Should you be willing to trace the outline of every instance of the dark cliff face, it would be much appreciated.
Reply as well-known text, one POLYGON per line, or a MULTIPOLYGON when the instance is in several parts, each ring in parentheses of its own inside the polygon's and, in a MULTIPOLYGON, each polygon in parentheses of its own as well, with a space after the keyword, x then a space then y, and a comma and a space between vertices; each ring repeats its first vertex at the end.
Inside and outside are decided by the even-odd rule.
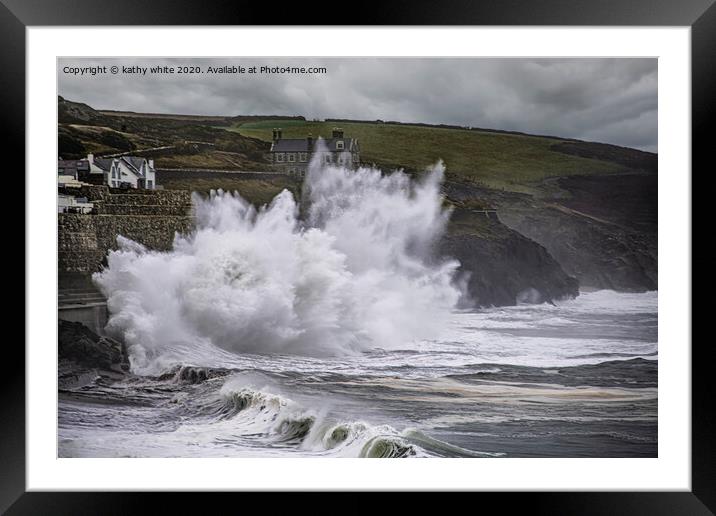
POLYGON ((640 173, 604 176, 559 178, 553 182, 555 193, 538 200, 501 202, 501 216, 505 224, 543 245, 568 273, 577 277, 583 287, 639 292, 658 289, 657 218, 657 174, 640 173))
POLYGON ((505 192, 452 182, 446 185, 446 194, 457 203, 464 203, 472 199, 482 199, 484 203, 498 209, 500 220, 504 225, 544 247, 550 255, 568 275, 577 278, 581 287, 637 292, 658 289, 657 218, 657 174, 653 172, 626 172, 612 175, 556 177, 531 186, 532 193, 505 192))
POLYGON ((465 283, 470 299, 466 300, 466 306, 510 306, 520 302, 539 303, 578 296, 578 281, 567 274, 545 248, 504 225, 496 218, 488 217, 483 213, 457 209, 453 214, 448 232, 440 242, 440 254, 460 260, 459 276, 465 283))
POLYGON ((657 289, 657 264, 656 243, 644 235, 632 232, 586 217, 565 213, 559 209, 546 207, 541 209, 505 211, 504 219, 507 224, 543 244, 567 271, 579 279, 581 286, 619 291, 640 292, 657 289))
POLYGON ((124 344, 108 337, 101 337, 79 322, 71 322, 60 319, 58 323, 58 357, 63 360, 72 361, 80 366, 121 373, 129 371, 129 361, 126 348, 124 344))

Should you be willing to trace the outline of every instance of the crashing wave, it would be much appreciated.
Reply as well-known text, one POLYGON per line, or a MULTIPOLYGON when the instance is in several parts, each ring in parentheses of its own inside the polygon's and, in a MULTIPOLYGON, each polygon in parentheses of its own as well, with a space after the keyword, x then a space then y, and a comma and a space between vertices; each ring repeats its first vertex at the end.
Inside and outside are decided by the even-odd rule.
POLYGON ((218 396, 205 406, 203 413, 211 417, 218 423, 230 426, 231 432, 240 436, 273 442, 275 446, 290 446, 317 455, 370 458, 400 458, 438 456, 447 457, 487 457, 501 454, 476 452, 458 447, 433 438, 415 429, 408 428, 401 432, 389 425, 375 425, 362 421, 335 421, 314 410, 308 409, 290 399, 263 389, 237 385, 236 379, 230 379, 222 387, 218 396))
POLYGON ((153 252, 127 239, 118 237, 118 250, 110 252, 107 267, 93 278, 108 299, 110 317, 107 330, 128 342, 133 373, 155 374, 172 363, 191 363, 201 366, 221 367, 231 361, 221 354, 283 353, 325 356, 352 354, 371 348, 390 348, 437 335, 461 295, 452 279, 458 262, 436 260, 431 249, 444 230, 448 217, 440 190, 444 169, 440 163, 416 181, 399 171, 386 175, 374 168, 348 169, 312 162, 304 187, 303 217, 299 217, 299 206, 289 191, 283 191, 268 205, 257 209, 235 193, 215 192, 205 200, 195 195, 196 230, 190 235, 176 237, 171 252, 153 252))

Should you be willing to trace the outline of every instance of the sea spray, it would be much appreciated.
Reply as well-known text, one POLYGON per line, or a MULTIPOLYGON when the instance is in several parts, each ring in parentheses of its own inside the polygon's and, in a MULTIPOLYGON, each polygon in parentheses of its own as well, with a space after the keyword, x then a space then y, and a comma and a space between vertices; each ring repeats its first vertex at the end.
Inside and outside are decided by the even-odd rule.
POLYGON ((434 260, 430 250, 444 230, 450 212, 443 208, 440 187, 444 171, 441 162, 415 181, 399 170, 388 175, 370 167, 355 169, 326 165, 314 157, 304 184, 304 216, 299 218, 299 207, 291 193, 284 189, 269 205, 256 209, 237 193, 213 192, 206 200, 194 195, 196 228, 190 235, 176 236, 171 252, 153 252, 127 239, 118 237, 118 250, 110 252, 107 267, 93 277, 108 299, 110 317, 107 330, 121 335, 129 346, 134 372, 155 372, 176 363, 216 367, 243 353, 273 353, 324 356, 349 354, 370 348, 392 348, 414 340, 435 337, 461 294, 452 281, 458 262, 434 260))

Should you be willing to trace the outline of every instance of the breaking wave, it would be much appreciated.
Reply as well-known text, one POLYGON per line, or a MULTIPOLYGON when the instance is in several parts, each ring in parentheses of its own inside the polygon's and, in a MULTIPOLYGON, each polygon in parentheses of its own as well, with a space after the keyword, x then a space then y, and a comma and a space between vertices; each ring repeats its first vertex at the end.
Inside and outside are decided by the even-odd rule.
POLYGON ((401 432, 389 425, 374 425, 361 421, 335 421, 319 411, 308 409, 288 398, 268 391, 238 384, 237 379, 232 377, 221 387, 218 396, 200 406, 200 415, 211 417, 214 422, 229 425, 232 434, 272 443, 276 446, 290 446, 319 455, 346 457, 375 458, 400 458, 434 456, 488 457, 502 454, 470 451, 432 438, 415 429, 406 429, 401 432))
POLYGON ((284 353, 324 356, 352 354, 370 348, 391 348, 418 339, 435 338, 461 295, 452 279, 458 262, 434 260, 432 246, 443 232, 449 215, 439 190, 445 169, 440 162, 416 181, 399 170, 387 175, 374 168, 348 169, 312 161, 303 188, 304 201, 301 209, 291 193, 285 189, 268 205, 257 209, 237 193, 213 192, 208 198, 194 197, 196 230, 188 236, 176 235, 171 252, 153 252, 126 238, 118 237, 118 250, 109 253, 107 268, 92 277, 108 299, 110 315, 107 331, 122 337, 129 346, 133 373, 154 374, 176 363, 221 367, 223 358, 244 353, 284 353))

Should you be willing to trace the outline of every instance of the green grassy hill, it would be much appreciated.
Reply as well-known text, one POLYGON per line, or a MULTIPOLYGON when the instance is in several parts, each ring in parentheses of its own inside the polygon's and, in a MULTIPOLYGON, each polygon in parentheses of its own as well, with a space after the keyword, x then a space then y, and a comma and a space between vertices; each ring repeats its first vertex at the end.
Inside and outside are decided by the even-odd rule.
POLYGON ((420 172, 441 158, 446 163, 448 177, 453 180, 465 181, 495 189, 530 192, 536 184, 546 178, 579 175, 610 174, 633 170, 642 164, 647 168, 650 154, 609 145, 591 144, 555 138, 493 131, 391 123, 383 123, 287 120, 266 120, 237 123, 228 129, 249 137, 270 141, 273 127, 282 127, 284 138, 305 138, 310 132, 315 137, 330 137, 332 128, 338 126, 343 128, 346 136, 358 138, 361 146, 361 158, 363 162, 387 168, 403 168, 412 172, 420 172))
MULTIPOLYGON (((307 121, 301 117, 203 116, 101 111, 59 97, 58 102, 58 145, 61 158, 81 158, 90 152, 101 155, 129 152, 155 159, 158 183, 169 189, 185 189, 206 193, 212 189, 236 190, 253 204, 267 204, 280 190, 289 189, 300 199, 302 182, 291 176, 244 173, 248 171, 266 172, 271 168, 266 156, 270 146, 272 128, 281 127, 285 138, 330 137, 333 127, 342 126, 346 136, 360 139, 362 163, 374 164, 387 171, 401 168, 416 175, 441 159, 446 163, 448 181, 442 186, 448 203, 455 208, 449 231, 455 255, 475 265, 472 278, 483 286, 475 288, 496 302, 501 302, 495 293, 533 281, 548 281, 542 290, 565 287, 564 272, 578 278, 583 286, 634 291, 657 288, 657 155, 623 147, 576 140, 485 129, 392 122, 343 120, 307 121), (500 220, 486 218, 482 208, 496 208, 500 220)), ((514 295, 511 289, 502 300, 514 295)))

